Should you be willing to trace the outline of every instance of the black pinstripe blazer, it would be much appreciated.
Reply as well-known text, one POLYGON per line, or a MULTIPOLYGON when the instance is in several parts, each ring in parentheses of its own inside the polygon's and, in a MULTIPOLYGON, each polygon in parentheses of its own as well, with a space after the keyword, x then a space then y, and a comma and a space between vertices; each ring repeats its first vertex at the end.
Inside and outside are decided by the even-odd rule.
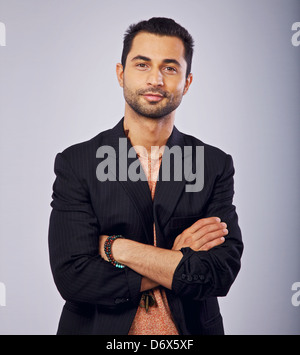
MULTIPOLYGON (((208 251, 195 252, 189 248, 182 248, 183 257, 175 272, 171 290, 166 290, 171 311, 180 334, 223 334, 223 324, 218 304, 217 297, 226 295, 239 271, 243 245, 235 207, 232 203, 234 167, 231 156, 190 136, 181 133, 175 127, 167 143, 167 147, 204 146, 204 188, 198 192, 185 192, 186 180, 176 181, 172 172, 176 168, 172 162, 170 181, 163 181, 160 173, 156 188, 155 197, 152 201, 147 181, 139 180, 135 182, 118 178, 120 161, 129 165, 137 158, 128 158, 128 150, 132 147, 127 139, 127 148, 119 153, 119 138, 125 138, 122 119, 114 128, 101 133, 89 141, 75 145, 58 154, 55 161, 56 179, 53 186, 53 198, 49 229, 49 243, 50 261, 55 283, 61 295, 66 301, 58 327, 58 334, 127 334, 135 315, 141 296, 140 289, 141 275, 128 268, 119 269, 100 258, 98 250, 98 239, 100 234, 119 234, 139 242, 153 245, 153 223, 155 223, 157 238, 157 246, 171 250, 175 237, 201 217, 217 216, 227 223, 229 232, 225 243, 208 251), (98 148, 105 145, 113 147, 116 152, 116 181, 100 182, 96 176, 97 167, 102 160, 95 156, 98 148)), ((196 161, 193 157, 193 170, 196 161)))

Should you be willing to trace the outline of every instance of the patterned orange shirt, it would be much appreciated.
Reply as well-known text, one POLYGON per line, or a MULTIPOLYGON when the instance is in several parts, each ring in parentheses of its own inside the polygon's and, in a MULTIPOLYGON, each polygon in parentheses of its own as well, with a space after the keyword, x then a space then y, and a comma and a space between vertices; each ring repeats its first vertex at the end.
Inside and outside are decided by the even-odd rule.
MULTIPOLYGON (((178 331, 174 322, 172 316, 168 303, 165 291, 162 287, 157 287, 151 290, 151 294, 155 298, 156 304, 148 309, 148 313, 144 307, 139 306, 128 335, 179 335, 178 331)), ((161 153, 159 157, 150 157, 143 155, 137 151, 138 156, 146 176, 147 176, 149 187, 151 192, 152 200, 154 197, 155 191, 161 160, 161 153)), ((156 237, 155 224, 153 225, 154 235, 154 246, 156 246, 156 237)))

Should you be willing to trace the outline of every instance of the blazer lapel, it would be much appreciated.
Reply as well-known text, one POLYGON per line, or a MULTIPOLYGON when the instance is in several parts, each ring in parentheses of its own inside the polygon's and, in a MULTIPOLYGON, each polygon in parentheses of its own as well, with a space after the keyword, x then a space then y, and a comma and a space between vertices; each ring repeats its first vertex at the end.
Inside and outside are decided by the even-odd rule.
POLYGON ((154 219, 156 224, 157 238, 158 246, 165 246, 162 230, 172 215, 184 190, 186 184, 184 168, 184 135, 174 127, 172 133, 167 142, 163 156, 159 175, 159 179, 156 186, 154 201, 154 219), (173 154, 168 154, 168 148, 171 153, 170 148, 173 148, 174 155, 177 157, 173 159, 173 154), (170 170, 164 177, 163 169, 170 170))
MULTIPOLYGON (((108 144, 114 148, 116 153, 116 165, 117 169, 116 174, 117 181, 122 185, 125 191, 131 199, 138 215, 142 223, 148 243, 153 245, 154 240, 153 231, 153 223, 155 222, 156 233, 157 237, 157 246, 164 246, 164 240, 162 230, 171 217, 182 194, 186 185, 185 177, 187 173, 184 166, 184 135, 174 126, 172 133, 167 142, 165 151, 164 151, 155 192, 154 201, 152 201, 151 195, 147 179, 141 165, 140 168, 140 175, 142 179, 134 181, 125 176, 128 172, 131 164, 138 160, 137 155, 133 158, 128 157, 129 151, 134 149, 125 134, 123 127, 123 118, 111 131, 109 137, 108 144), (173 154, 166 154, 168 149, 171 152, 180 152, 181 156, 177 154, 175 159, 173 159, 173 154), (123 138, 120 148, 120 138, 123 138)), ((191 172, 193 167, 189 167, 191 172)))
POLYGON ((126 136, 123 127, 123 118, 111 131, 111 135, 108 143, 115 149, 116 155, 116 179, 122 186, 132 201, 138 215, 142 223, 147 241, 148 243, 153 245, 154 240, 153 233, 153 225, 154 221, 153 212, 153 203, 147 179, 140 164, 140 174, 141 178, 136 181, 132 181, 128 176, 129 168, 131 164, 135 164, 140 161, 137 156, 129 158, 129 151, 133 152, 133 148, 129 140, 126 136))

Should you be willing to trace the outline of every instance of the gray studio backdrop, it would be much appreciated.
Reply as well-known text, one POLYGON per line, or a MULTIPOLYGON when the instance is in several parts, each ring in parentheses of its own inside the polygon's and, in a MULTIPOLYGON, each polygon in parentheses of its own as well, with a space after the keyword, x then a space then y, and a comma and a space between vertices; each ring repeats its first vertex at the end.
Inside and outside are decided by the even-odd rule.
POLYGON ((123 34, 129 24, 155 16, 172 17, 188 29, 194 37, 196 45, 193 67, 194 81, 176 116, 176 124, 178 128, 224 150, 233 156, 236 170, 235 181, 235 198, 245 245, 241 272, 226 298, 220 299, 227 334, 300 334, 300 326, 299 191, 300 45, 300 35, 297 31, 300 20, 300 0, 154 0, 150 2, 114 0, 0 0, 0 221, 0 334, 55 334, 63 302, 55 287, 49 267, 47 238, 52 186, 54 180, 53 163, 56 154, 72 144, 83 141, 116 124, 123 114, 124 106, 123 97, 115 76, 115 64, 120 61, 123 34))

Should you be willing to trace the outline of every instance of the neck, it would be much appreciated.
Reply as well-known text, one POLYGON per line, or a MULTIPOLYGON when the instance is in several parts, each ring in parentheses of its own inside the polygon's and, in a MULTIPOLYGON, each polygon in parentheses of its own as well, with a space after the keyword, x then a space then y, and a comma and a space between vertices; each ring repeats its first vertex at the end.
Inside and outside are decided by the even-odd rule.
POLYGON ((175 111, 169 115, 158 119, 153 119, 149 118, 139 115, 130 108, 126 103, 125 109, 124 122, 124 131, 128 133, 128 137, 130 140, 132 146, 143 146, 147 151, 150 155, 152 146, 161 147, 166 145, 167 141, 171 134, 173 129, 175 116, 175 111))

